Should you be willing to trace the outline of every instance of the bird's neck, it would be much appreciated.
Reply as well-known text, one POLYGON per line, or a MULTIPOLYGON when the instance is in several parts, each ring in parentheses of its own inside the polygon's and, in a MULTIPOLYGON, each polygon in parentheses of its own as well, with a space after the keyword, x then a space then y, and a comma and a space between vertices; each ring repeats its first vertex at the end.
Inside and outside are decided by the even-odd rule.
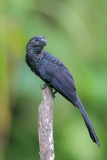
POLYGON ((36 47, 34 51, 34 53, 38 54, 36 55, 40 54, 43 48, 44 47, 36 47))
POLYGON ((27 53, 30 54, 34 54, 39 55, 43 49, 43 47, 38 47, 32 48, 32 49, 28 47, 27 49, 27 53))

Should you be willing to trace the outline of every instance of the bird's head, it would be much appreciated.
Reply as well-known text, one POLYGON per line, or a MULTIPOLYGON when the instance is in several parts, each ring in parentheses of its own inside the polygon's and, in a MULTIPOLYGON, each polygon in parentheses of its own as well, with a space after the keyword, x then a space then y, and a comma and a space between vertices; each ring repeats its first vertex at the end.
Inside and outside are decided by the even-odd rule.
POLYGON ((33 52, 40 53, 43 48, 47 43, 46 38, 41 36, 36 36, 31 39, 29 41, 26 48, 27 52, 33 52))

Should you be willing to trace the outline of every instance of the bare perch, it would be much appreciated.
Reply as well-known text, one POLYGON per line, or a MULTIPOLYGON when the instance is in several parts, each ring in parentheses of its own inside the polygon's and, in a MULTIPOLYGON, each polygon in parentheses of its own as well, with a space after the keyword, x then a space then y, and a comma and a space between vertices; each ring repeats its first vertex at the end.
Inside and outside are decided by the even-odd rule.
POLYGON ((54 152, 54 148, 53 131, 53 99, 51 91, 52 90, 48 87, 46 87, 46 88, 42 90, 42 95, 43 99, 40 105, 38 110, 39 118, 38 120, 39 124, 39 130, 38 128, 39 134, 39 138, 40 154, 40 160, 53 160, 55 159, 54 152))

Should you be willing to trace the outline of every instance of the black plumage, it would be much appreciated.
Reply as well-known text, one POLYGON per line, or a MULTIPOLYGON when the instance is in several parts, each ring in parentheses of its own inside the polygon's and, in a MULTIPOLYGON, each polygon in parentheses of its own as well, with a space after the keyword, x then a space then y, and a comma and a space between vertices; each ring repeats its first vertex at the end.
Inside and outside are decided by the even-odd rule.
POLYGON ((89 132, 91 139, 92 137, 93 142, 95 142, 98 144, 99 148, 100 146, 99 142, 92 125, 86 112, 82 104, 77 95, 75 86, 73 78, 71 74, 61 61, 43 49, 47 42, 45 38, 46 37, 38 36, 34 36, 28 43, 26 49, 26 61, 28 65, 35 74, 41 78, 47 84, 48 84, 57 91, 68 100, 75 106, 79 109, 82 115, 89 132))

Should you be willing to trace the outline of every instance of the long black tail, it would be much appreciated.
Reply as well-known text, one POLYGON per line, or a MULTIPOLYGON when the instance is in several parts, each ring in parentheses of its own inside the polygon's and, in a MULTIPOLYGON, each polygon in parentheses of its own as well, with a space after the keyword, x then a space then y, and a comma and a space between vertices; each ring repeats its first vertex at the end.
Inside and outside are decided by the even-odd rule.
POLYGON ((78 103, 77 107, 79 108, 84 120, 89 132, 90 136, 93 141, 93 142, 97 143, 98 147, 100 147, 99 141, 97 137, 93 127, 87 114, 80 100, 79 99, 78 97, 78 103))

